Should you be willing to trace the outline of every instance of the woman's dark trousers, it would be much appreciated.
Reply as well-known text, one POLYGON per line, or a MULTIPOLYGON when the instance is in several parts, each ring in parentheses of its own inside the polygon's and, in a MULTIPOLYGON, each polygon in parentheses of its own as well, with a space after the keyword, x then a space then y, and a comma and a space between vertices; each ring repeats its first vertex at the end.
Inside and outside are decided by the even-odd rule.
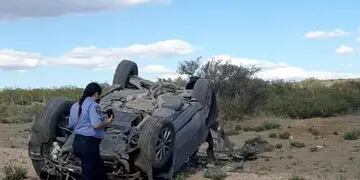
POLYGON ((101 139, 89 136, 85 136, 77 134, 76 133, 73 144, 73 149, 75 156, 77 156, 81 161, 82 176, 81 179, 84 180, 107 180, 107 178, 104 163, 100 156, 99 145, 100 145, 101 139))

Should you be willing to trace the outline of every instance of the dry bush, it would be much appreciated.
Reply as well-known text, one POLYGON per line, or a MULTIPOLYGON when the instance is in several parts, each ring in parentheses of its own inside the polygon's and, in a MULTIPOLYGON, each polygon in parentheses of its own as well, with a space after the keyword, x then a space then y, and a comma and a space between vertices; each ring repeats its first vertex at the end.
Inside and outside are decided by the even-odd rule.
POLYGON ((278 135, 279 139, 289 139, 290 135, 290 133, 288 132, 285 132, 281 133, 278 135))
POLYGON ((5 176, 4 180, 22 180, 26 178, 27 170, 25 167, 18 165, 9 163, 8 165, 7 163, 3 169, 3 173, 4 171, 5 176))
POLYGON ((343 137, 345 140, 357 140, 360 136, 360 130, 356 129, 349 131, 344 134, 343 137))

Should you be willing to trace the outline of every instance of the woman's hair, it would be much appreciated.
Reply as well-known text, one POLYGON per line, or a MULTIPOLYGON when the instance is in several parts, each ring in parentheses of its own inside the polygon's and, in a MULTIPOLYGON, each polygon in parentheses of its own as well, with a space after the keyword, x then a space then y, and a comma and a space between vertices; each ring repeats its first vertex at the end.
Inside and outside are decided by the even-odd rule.
POLYGON ((93 82, 88 84, 83 92, 83 94, 80 99, 79 102, 79 108, 78 115, 79 117, 82 111, 82 105, 84 101, 87 97, 91 97, 92 96, 96 93, 98 93, 100 95, 102 91, 102 89, 100 85, 97 83, 93 82))

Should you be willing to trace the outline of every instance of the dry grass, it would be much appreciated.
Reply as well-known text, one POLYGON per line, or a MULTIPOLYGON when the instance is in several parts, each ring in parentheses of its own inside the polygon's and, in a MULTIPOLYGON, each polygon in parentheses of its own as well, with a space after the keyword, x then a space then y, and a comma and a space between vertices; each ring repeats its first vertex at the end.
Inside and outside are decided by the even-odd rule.
POLYGON ((360 136, 360 131, 359 129, 355 129, 350 131, 349 131, 344 134, 343 137, 345 140, 357 140, 360 136))
POLYGON ((3 169, 3 171, 5 175, 4 180, 21 180, 26 178, 27 170, 25 167, 19 165, 11 164, 7 164, 3 169))

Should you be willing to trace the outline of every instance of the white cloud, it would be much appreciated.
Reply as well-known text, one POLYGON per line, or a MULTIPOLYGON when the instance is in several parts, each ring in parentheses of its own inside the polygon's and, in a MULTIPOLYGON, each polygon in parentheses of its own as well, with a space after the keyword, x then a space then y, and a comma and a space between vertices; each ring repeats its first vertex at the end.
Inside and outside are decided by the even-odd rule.
POLYGON ((57 16, 65 14, 74 13, 82 13, 86 12, 99 11, 114 10, 149 3, 159 3, 168 2, 171 0, 0 0, 0 19, 13 19, 27 17, 46 17, 57 16))
POLYGON ((36 67, 45 63, 42 60, 42 56, 41 58, 40 54, 34 53, 24 52, 7 49, 3 49, 2 51, 0 48, 0 70, 24 70, 36 67))
MULTIPOLYGON (((175 39, 171 40, 159 41, 158 42, 147 44, 138 44, 117 48, 99 48, 94 46, 82 47, 78 47, 71 50, 60 57, 48 57, 46 58, 37 53, 23 52, 12 50, 0 50, 0 69, 15 70, 20 70, 32 68, 42 65, 56 65, 78 67, 90 69, 114 69, 120 60, 125 59, 154 58, 173 56, 184 55, 192 53, 194 51, 190 43, 182 40, 175 39)), ((151 71, 162 71, 162 73, 169 73, 171 70, 155 65, 153 66, 148 66, 146 70, 151 71)))
POLYGON ((146 73, 152 73, 150 74, 154 73, 157 74, 170 73, 174 72, 174 71, 162 65, 148 65, 144 67, 141 72, 146 73))
POLYGON ((342 45, 334 51, 336 51, 336 53, 341 54, 351 54, 355 52, 354 48, 343 45, 342 45))
POLYGON ((217 55, 212 57, 216 60, 222 60, 230 62, 232 64, 246 66, 251 66, 262 67, 263 70, 267 70, 274 69, 282 67, 287 67, 287 64, 285 63, 275 63, 268 61, 260 60, 256 59, 242 58, 235 57, 237 58, 232 57, 228 55, 217 55))
POLYGON ((177 79, 178 77, 185 78, 186 80, 187 76, 186 75, 182 75, 177 73, 176 70, 171 69, 162 65, 158 65, 152 64, 151 65, 147 65, 144 67, 140 69, 140 73, 142 73, 148 76, 151 76, 153 80, 157 80, 158 78, 167 79, 177 79))
POLYGON ((360 37, 358 37, 356 41, 359 42, 360 42, 360 37))
POLYGON ((287 65, 283 63, 275 63, 270 61, 262 60, 250 59, 244 58, 232 57, 228 55, 218 55, 220 56, 215 56, 209 59, 212 60, 220 60, 227 61, 231 63, 236 65, 249 66, 255 66, 263 69, 257 73, 257 77, 267 80, 274 80, 278 79, 291 80, 301 80, 313 77, 319 79, 336 79, 359 78, 360 74, 344 73, 331 72, 319 71, 309 71, 299 67, 287 65))
POLYGON ((320 30, 311 31, 305 34, 305 37, 309 39, 323 39, 336 38, 348 36, 352 33, 339 29, 335 29, 335 30, 327 32, 325 31, 318 31, 320 30))
POLYGON ((62 65, 75 66, 96 69, 108 68, 112 68, 117 65, 118 61, 121 59, 126 59, 150 57, 160 57, 169 56, 190 54, 194 51, 192 47, 188 42, 181 40, 173 39, 175 40, 171 40, 161 41, 149 44, 137 44, 126 47, 118 48, 99 48, 94 46, 84 47, 79 47, 74 49, 67 53, 57 61, 52 61, 62 65))

